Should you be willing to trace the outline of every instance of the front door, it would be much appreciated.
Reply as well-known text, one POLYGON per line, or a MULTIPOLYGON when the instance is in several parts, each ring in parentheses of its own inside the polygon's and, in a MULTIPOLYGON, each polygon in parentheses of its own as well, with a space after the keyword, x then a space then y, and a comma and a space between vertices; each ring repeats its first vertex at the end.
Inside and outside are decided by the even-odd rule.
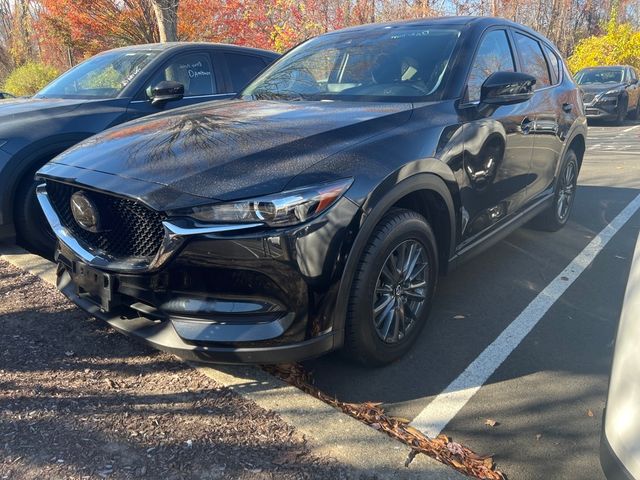
POLYGON ((211 55, 206 51, 192 51, 176 54, 154 73, 150 76, 143 89, 130 104, 127 112, 129 120, 166 110, 214 100, 230 98, 232 94, 218 92, 225 91, 219 87, 221 81, 213 64, 211 55), (160 107, 153 105, 150 100, 152 88, 162 81, 174 81, 182 83, 185 89, 184 98, 180 100, 171 101, 160 107))
POLYGON ((488 76, 497 71, 515 71, 515 59, 509 37, 504 29, 495 29, 485 33, 477 52, 469 75, 465 97, 460 110, 465 122, 463 126, 464 148, 461 165, 453 168, 460 188, 462 203, 462 248, 518 210, 524 201, 526 186, 529 181, 529 167, 534 138, 530 135, 534 120, 529 116, 530 102, 494 107, 490 109, 478 108, 481 86, 488 76))

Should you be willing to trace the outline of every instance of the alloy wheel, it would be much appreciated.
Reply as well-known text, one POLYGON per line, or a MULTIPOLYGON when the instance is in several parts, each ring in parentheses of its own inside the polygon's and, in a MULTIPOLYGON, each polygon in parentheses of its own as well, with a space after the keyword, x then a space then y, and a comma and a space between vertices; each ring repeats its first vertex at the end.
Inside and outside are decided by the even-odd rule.
POLYGON ((403 340, 416 325, 424 307, 428 293, 429 269, 427 252, 421 243, 416 240, 406 240, 395 247, 384 262, 376 283, 373 305, 373 320, 376 332, 379 338, 386 343, 394 344, 403 340))
POLYGON ((567 164, 560 179, 559 190, 557 200, 557 215, 559 220, 563 221, 568 217, 575 194, 577 179, 577 171, 575 162, 567 162, 567 164))

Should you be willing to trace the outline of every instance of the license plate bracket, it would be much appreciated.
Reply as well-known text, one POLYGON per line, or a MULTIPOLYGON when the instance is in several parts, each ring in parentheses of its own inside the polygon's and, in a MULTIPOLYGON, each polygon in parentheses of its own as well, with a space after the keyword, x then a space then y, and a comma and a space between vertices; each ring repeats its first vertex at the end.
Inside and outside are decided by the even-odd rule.
POLYGON ((118 296, 115 289, 115 278, 109 274, 92 268, 81 262, 74 261, 72 269, 72 278, 76 287, 76 292, 79 297, 89 300, 106 312, 110 311, 117 303, 118 296))

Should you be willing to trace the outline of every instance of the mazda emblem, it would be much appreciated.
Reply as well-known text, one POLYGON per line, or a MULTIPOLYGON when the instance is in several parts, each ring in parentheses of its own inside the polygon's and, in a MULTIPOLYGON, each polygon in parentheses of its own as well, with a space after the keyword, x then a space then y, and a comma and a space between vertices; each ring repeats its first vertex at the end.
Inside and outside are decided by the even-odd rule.
POLYGON ((101 228, 99 210, 94 202, 86 192, 78 191, 71 196, 70 203, 71 210, 73 217, 78 225, 87 231, 95 233, 99 232, 101 228))

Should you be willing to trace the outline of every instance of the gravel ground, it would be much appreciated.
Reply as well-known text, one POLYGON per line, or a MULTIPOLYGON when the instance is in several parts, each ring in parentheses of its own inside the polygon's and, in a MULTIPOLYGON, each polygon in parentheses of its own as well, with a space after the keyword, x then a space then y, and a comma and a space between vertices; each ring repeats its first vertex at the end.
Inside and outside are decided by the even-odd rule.
POLYGON ((303 437, 273 413, 264 410, 170 356, 140 346, 78 310, 58 292, 35 277, 0 260, 0 479, 122 479, 139 478, 162 479, 339 479, 348 477, 344 470, 330 459, 314 457, 303 437))

